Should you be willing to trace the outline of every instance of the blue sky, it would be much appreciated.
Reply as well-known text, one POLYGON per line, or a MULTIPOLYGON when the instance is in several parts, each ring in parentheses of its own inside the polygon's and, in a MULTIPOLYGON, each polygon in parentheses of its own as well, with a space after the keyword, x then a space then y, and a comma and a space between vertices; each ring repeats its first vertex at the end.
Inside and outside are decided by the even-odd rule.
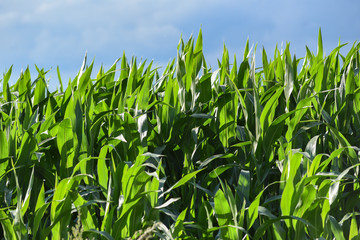
POLYGON ((291 52, 303 58, 306 44, 313 52, 316 52, 318 29, 322 29, 324 46, 327 54, 337 46, 340 37, 342 42, 351 45, 360 38, 360 0, 333 1, 314 1, 306 0, 298 1, 274 0, 270 1, 230 0, 184 0, 180 1, 160 0, 147 1, 143 0, 114 1, 78 0, 46 1, 42 0, 24 1, 0 1, 0 70, 3 74, 13 64, 13 78, 17 79, 21 70, 29 66, 32 73, 35 73, 34 64, 46 70, 52 69, 47 76, 52 88, 56 88, 58 84, 56 67, 59 66, 64 79, 74 78, 80 68, 86 50, 90 61, 95 58, 95 72, 103 64, 107 69, 125 51, 127 57, 136 56, 143 59, 152 60, 159 66, 164 66, 168 61, 176 56, 176 48, 181 34, 185 40, 192 34, 196 37, 201 26, 204 40, 204 53, 208 62, 214 67, 217 58, 221 58, 224 42, 231 55, 242 56, 246 40, 249 39, 250 44, 258 44, 258 54, 263 45, 269 56, 272 56, 276 44, 291 42, 291 52))

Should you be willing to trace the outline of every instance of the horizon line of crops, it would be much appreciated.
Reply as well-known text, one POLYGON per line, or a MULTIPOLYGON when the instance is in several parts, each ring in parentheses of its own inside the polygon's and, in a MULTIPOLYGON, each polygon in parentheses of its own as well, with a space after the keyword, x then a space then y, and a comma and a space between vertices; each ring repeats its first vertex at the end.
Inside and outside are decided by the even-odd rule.
POLYGON ((37 67, 38 77, 32 81, 29 69, 24 70, 14 85, 9 85, 12 67, 3 75, 0 96, 0 206, 1 239, 69 239, 77 234, 90 239, 131 239, 156 237, 164 239, 359 239, 360 190, 359 186, 360 108, 359 43, 354 43, 346 56, 340 55, 341 44, 325 57, 320 30, 316 55, 306 47, 306 55, 301 60, 290 54, 289 43, 283 50, 276 48, 272 60, 262 48, 262 68, 255 68, 255 56, 247 41, 241 61, 235 55, 231 65, 228 51, 224 45, 223 56, 214 70, 208 66, 203 55, 203 40, 201 29, 196 40, 192 37, 186 42, 180 39, 176 59, 169 62, 162 74, 152 67, 152 63, 140 62, 134 57, 129 61, 124 54, 107 70, 101 68, 92 80, 93 64, 87 65, 86 55, 78 75, 64 86, 58 67, 59 89, 50 93, 45 78, 47 72, 37 67))

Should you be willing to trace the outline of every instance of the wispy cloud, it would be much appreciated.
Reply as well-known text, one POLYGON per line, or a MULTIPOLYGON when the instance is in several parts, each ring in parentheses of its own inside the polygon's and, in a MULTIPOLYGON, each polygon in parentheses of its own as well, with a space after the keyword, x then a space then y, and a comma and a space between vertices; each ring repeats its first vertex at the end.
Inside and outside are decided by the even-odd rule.
POLYGON ((323 31, 325 49, 336 47, 339 36, 343 41, 350 42, 357 40, 360 27, 355 23, 360 22, 360 16, 357 12, 360 7, 359 0, 349 0, 340 5, 336 0, 323 1, 314 1, 306 0, 299 2, 280 0, 269 1, 231 0, 188 0, 178 1, 160 0, 148 1, 144 0, 120 1, 73 0, 53 1, 33 0, 35 1, 1 1, 0 6, 0 70, 4 70, 12 64, 21 68, 35 64, 46 68, 60 66, 64 72, 74 72, 80 67, 84 53, 87 49, 89 57, 95 56, 95 62, 109 66, 125 51, 129 55, 134 55, 163 63, 176 56, 176 47, 181 33, 185 39, 192 33, 196 36, 201 25, 203 30, 205 53, 209 62, 216 64, 216 58, 220 58, 224 42, 232 54, 242 55, 247 37, 253 43, 272 51, 277 43, 290 41, 293 49, 301 56, 306 44, 315 50, 319 26, 323 31))

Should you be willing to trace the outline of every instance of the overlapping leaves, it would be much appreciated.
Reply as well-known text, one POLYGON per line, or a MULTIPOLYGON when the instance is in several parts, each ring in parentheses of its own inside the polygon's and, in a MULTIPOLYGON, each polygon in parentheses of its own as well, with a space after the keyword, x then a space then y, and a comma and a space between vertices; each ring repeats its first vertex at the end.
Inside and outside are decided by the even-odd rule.
POLYGON ((3 75, 0 97, 0 222, 2 226, 1 235, 5 239, 68 239, 73 233, 68 228, 80 223, 83 237, 107 239, 119 239, 151 236, 167 239, 203 238, 240 239, 357 239, 359 231, 359 158, 360 108, 359 44, 355 43, 346 56, 340 54, 341 45, 325 57, 320 32, 317 55, 308 50, 303 60, 291 55, 288 43, 283 51, 277 48, 272 61, 262 49, 262 68, 256 68, 254 56, 247 41, 243 58, 239 65, 236 56, 231 64, 226 46, 218 66, 208 67, 203 54, 203 41, 201 30, 196 41, 192 37, 186 42, 180 39, 177 57, 166 66, 163 72, 133 58, 129 61, 124 54, 106 73, 102 67, 93 78, 93 62, 87 67, 86 55, 78 75, 64 87, 58 67, 59 89, 51 93, 47 87, 45 77, 47 72, 36 67, 39 76, 33 81, 27 68, 13 86, 9 83, 13 68, 3 75))

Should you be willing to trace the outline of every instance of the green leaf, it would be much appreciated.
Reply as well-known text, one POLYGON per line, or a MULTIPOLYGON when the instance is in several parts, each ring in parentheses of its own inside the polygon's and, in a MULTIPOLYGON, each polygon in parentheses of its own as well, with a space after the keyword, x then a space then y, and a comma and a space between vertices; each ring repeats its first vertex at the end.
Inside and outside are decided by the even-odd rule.
POLYGON ((335 183, 330 186, 329 193, 329 201, 330 205, 334 202, 337 197, 339 189, 339 185, 340 183, 341 182, 337 181, 335 183))
POLYGON ((260 205, 260 199, 263 194, 263 193, 266 189, 267 188, 271 185, 276 183, 278 182, 274 182, 269 185, 262 190, 251 203, 248 209, 248 213, 247 218, 248 225, 247 229, 250 230, 250 229, 254 223, 257 218, 258 218, 258 213, 259 215, 258 209, 260 205))
POLYGON ((6 102, 10 102, 11 100, 11 94, 8 82, 9 82, 12 71, 13 64, 12 66, 11 64, 11 66, 5 75, 4 74, 3 81, 3 86, 2 91, 3 89, 3 97, 6 102))
MULTIPOLYGON (((302 156, 300 153, 296 153, 289 156, 289 160, 287 164, 288 171, 284 171, 283 174, 287 174, 285 176, 286 182, 284 190, 282 194, 280 205, 282 214, 283 216, 287 216, 292 215, 296 205, 298 204, 299 199, 295 198, 298 196, 299 198, 300 196, 295 194, 296 191, 295 186, 294 179, 299 167, 301 163, 302 156)), ((289 221, 285 221, 288 227, 290 226, 290 222, 289 221)))
POLYGON ((90 229, 83 232, 86 233, 94 233, 108 240, 114 240, 114 239, 108 232, 96 230, 97 229, 90 229))
POLYGON ((31 193, 32 191, 34 179, 34 168, 32 168, 32 169, 28 186, 28 188, 25 195, 21 208, 21 215, 23 218, 25 214, 29 207, 31 193))
POLYGON ((207 168, 202 168, 204 169, 196 170, 198 171, 191 172, 182 177, 181 179, 168 189, 159 196, 159 198, 160 198, 164 195, 177 188, 183 185, 189 181, 191 179, 196 176, 196 174, 202 171, 207 168))
POLYGON ((67 118, 66 117, 59 125, 57 137, 57 145, 61 156, 60 169, 60 176, 63 178, 67 177, 65 176, 70 176, 71 173, 70 168, 73 167, 74 147, 73 138, 73 134, 71 120, 67 118))
POLYGON ((310 160, 313 160, 316 155, 317 142, 319 137, 319 135, 317 135, 310 139, 310 140, 307 144, 305 150, 309 155, 310 156, 310 160))
POLYGON ((212 162, 214 160, 220 158, 228 158, 233 157, 233 154, 229 153, 227 154, 220 154, 214 155, 206 159, 202 162, 201 163, 199 167, 199 169, 202 169, 212 162))
MULTIPOLYGON (((294 70, 292 66, 291 60, 292 59, 287 56, 289 55, 285 55, 285 68, 284 85, 285 85, 284 90, 285 97, 288 107, 289 107, 290 100, 289 100, 293 90, 294 86, 295 78, 297 76, 294 76, 294 70)), ((289 110, 291 109, 286 109, 289 110)))
MULTIPOLYGON (((232 220, 232 216, 230 207, 228 202, 222 190, 220 189, 216 192, 214 200, 215 211, 217 218, 218 223, 220 227, 223 226, 229 225, 233 222, 232 220)), ((234 234, 236 231, 234 232, 234 229, 227 228, 223 228, 222 230, 221 228, 221 236, 226 239, 234 239, 234 234)))
POLYGON ((63 87, 62 79, 61 78, 59 66, 57 66, 57 74, 60 86, 60 92, 64 92, 63 87))
POLYGON ((196 43, 194 51, 194 57, 195 55, 194 62, 193 77, 195 78, 198 74, 201 68, 203 56, 202 54, 203 46, 203 42, 202 31, 200 28, 196 43))
POLYGON ((266 104, 261 113, 260 119, 261 127, 264 133, 268 129, 269 125, 273 122, 274 114, 275 114, 275 110, 278 104, 278 100, 284 89, 282 87, 278 89, 277 89, 273 96, 268 100, 266 104))
POLYGON ((252 61, 250 71, 250 78, 252 81, 253 87, 253 91, 254 101, 253 99, 255 118, 255 136, 256 142, 258 142, 261 136, 261 122, 260 122, 262 107, 260 103, 259 93, 258 88, 258 84, 256 80, 255 67, 255 54, 252 58, 252 61))
POLYGON ((234 95, 229 93, 228 94, 224 94, 219 97, 218 104, 219 109, 218 113, 219 125, 219 134, 220 140, 222 143, 224 147, 229 147, 229 141, 236 136, 236 131, 235 112, 236 114, 235 108, 234 95))
POLYGON ((272 145, 279 137, 283 136, 283 130, 285 126, 285 123, 286 119, 296 112, 301 111, 302 111, 307 108, 299 108, 286 113, 285 113, 276 118, 270 125, 266 131, 265 134, 263 142, 264 147, 268 152, 272 145))
POLYGON ((183 226, 183 225, 187 211, 187 208, 183 210, 179 215, 176 221, 175 225, 172 236, 176 238, 180 237, 180 232, 184 230, 185 230, 183 226))
MULTIPOLYGON (((286 234, 285 230, 281 227, 281 223, 279 222, 275 222, 273 223, 274 227, 273 229, 275 234, 275 238, 280 240, 281 239, 286 239, 286 234)), ((259 206, 258 210, 260 215, 262 215, 266 216, 270 219, 276 219, 276 216, 274 215, 267 209, 265 207, 259 206)))
POLYGON ((31 129, 27 130, 29 131, 25 131, 23 137, 20 139, 22 140, 21 143, 20 151, 18 151, 18 160, 17 165, 30 165, 31 161, 31 156, 36 150, 37 152, 37 143, 35 138, 34 137, 33 130, 31 129))
POLYGON ((345 240, 345 238, 341 227, 334 217, 330 215, 328 215, 328 217, 330 224, 333 235, 334 234, 336 239, 339 240, 345 240))
POLYGON ((328 124, 325 125, 328 127, 335 137, 340 143, 340 147, 347 147, 347 154, 349 157, 352 164, 354 165, 358 163, 358 159, 357 155, 355 151, 352 147, 350 143, 348 141, 340 131, 328 124))
POLYGON ((242 142, 231 145, 230 147, 241 147, 249 145, 251 145, 252 142, 250 141, 244 141, 246 142, 242 142))
POLYGON ((38 235, 36 234, 41 234, 42 230, 41 225, 40 225, 44 220, 43 218, 48 208, 51 203, 44 203, 43 205, 39 206, 39 207, 35 212, 34 222, 32 228, 33 233, 34 231, 34 235, 33 236, 35 240, 38 235), (40 230, 39 228, 40 226, 40 230))
POLYGON ((43 70, 39 71, 41 70, 37 69, 39 74, 39 75, 36 81, 36 84, 34 92, 34 98, 33 105, 35 106, 37 105, 45 99, 45 91, 47 87, 45 80, 45 74, 43 70))
POLYGON ((352 240, 356 240, 360 238, 359 235, 358 227, 356 219, 356 215, 354 214, 353 214, 351 219, 351 223, 350 227, 349 238, 347 239, 352 240))
POLYGON ((250 176, 250 172, 246 170, 241 170, 239 177, 238 183, 240 192, 245 196, 246 200, 249 200, 250 194, 250 187, 251 181, 250 176))
POLYGON ((315 229, 315 227, 309 223, 309 222, 304 219, 298 217, 292 216, 281 216, 274 219, 270 219, 268 220, 257 229, 253 238, 255 240, 257 240, 261 238, 269 227, 273 224, 279 221, 284 220, 292 219, 297 220, 304 224, 305 226, 309 226, 315 229))
POLYGON ((19 95, 20 99, 25 100, 25 95, 26 93, 30 94, 31 82, 31 77, 30 72, 28 66, 23 74, 22 72, 21 75, 18 81, 18 87, 19 95))
POLYGON ((317 53, 317 57, 319 60, 323 58, 323 43, 322 39, 321 28, 319 28, 318 39, 317 53))
POLYGON ((14 227, 11 222, 10 219, 3 210, 0 210, 0 222, 2 226, 5 239, 18 239, 18 238, 15 232, 14 227))
POLYGON ((84 59, 83 64, 81 68, 80 72, 77 79, 77 84, 79 92, 79 95, 83 97, 85 96, 85 92, 88 87, 91 86, 91 82, 90 80, 94 62, 94 59, 92 62, 89 67, 85 67, 87 58, 87 54, 86 52, 84 59))
POLYGON ((166 202, 159 206, 156 206, 155 209, 158 209, 165 208, 174 202, 178 201, 179 200, 181 199, 179 198, 170 198, 170 199, 166 201, 166 202))
POLYGON ((0 177, 2 177, 5 172, 6 172, 8 164, 8 161, 4 160, 9 157, 9 148, 8 144, 9 144, 6 136, 6 132, 1 130, 1 126, 0 128, 0 177))

